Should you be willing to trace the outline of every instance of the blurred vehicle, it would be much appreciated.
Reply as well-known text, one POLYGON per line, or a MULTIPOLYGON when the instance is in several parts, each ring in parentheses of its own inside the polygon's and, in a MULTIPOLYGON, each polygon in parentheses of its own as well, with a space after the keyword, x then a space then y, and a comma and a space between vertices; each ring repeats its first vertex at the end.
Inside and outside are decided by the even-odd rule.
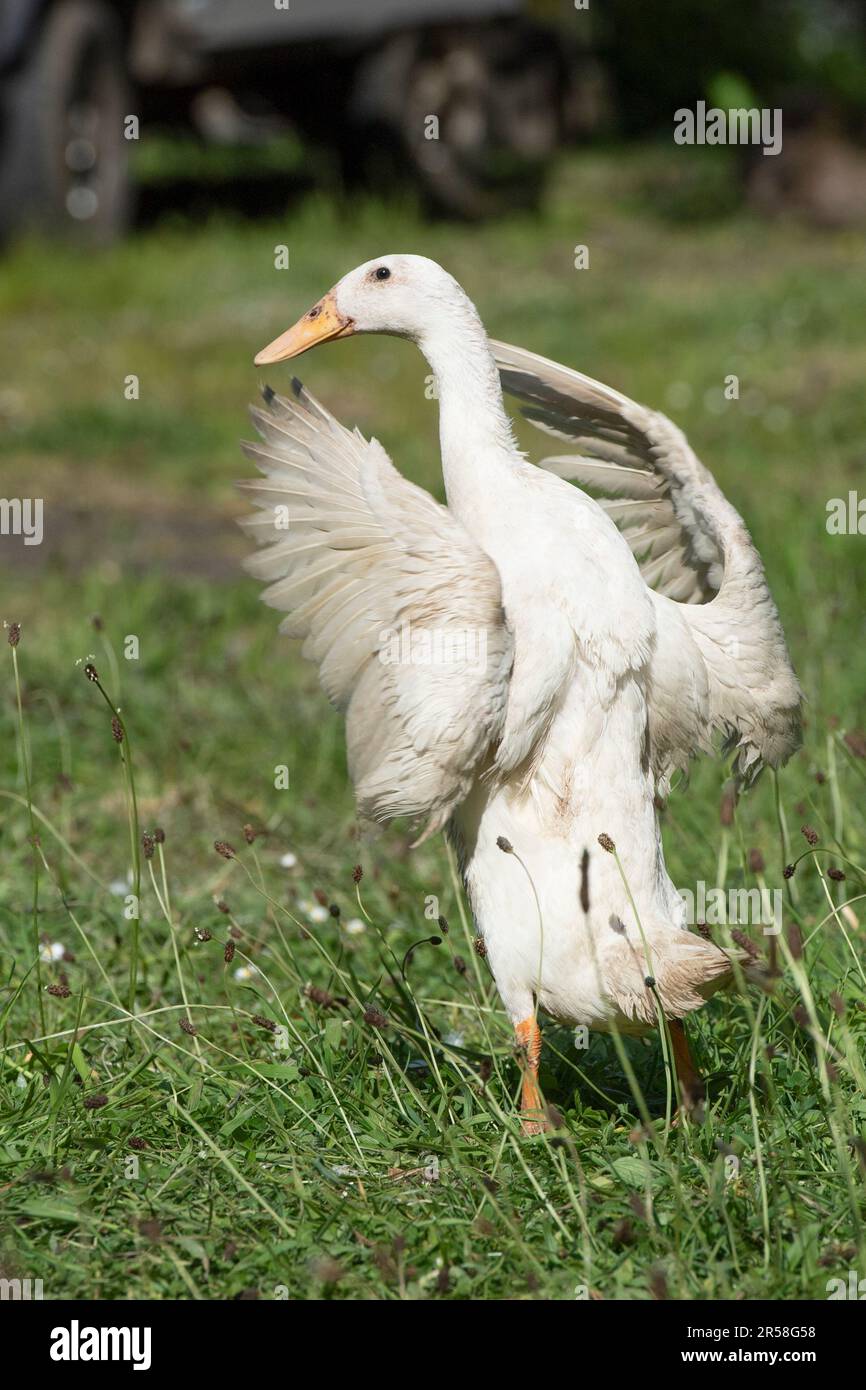
POLYGON ((193 128, 204 138, 228 143, 270 138, 275 130, 290 125, 319 147, 336 151, 343 176, 349 181, 388 180, 407 172, 437 208, 462 217, 483 217, 534 197, 560 135, 565 85, 561 48, 552 31, 527 19, 521 0, 64 0, 0 0, 0 235, 34 223, 52 232, 75 231, 94 241, 109 241, 128 224, 132 202, 128 158, 138 116, 142 135, 153 125, 193 128))

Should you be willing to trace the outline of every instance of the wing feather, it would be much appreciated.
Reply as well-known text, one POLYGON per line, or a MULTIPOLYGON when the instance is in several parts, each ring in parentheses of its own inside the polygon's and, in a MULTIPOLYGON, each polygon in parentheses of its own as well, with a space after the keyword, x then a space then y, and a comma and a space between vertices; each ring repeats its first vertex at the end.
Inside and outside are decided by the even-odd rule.
POLYGON ((659 784, 664 789, 675 766, 684 766, 692 754, 708 747, 709 734, 719 731, 736 754, 735 771, 748 780, 766 764, 778 766, 800 745, 802 693, 791 665, 779 617, 757 551, 742 520, 690 448, 684 435, 670 420, 593 379, 540 356, 506 344, 493 343, 504 389, 521 401, 524 415, 546 432, 573 445, 574 455, 559 452, 540 465, 590 490, 620 528, 638 560, 645 582, 653 590, 657 614, 657 642, 651 665, 650 735, 659 784))
POLYGON ((263 477, 239 484, 257 510, 240 523, 261 548, 245 562, 249 573, 266 583, 263 601, 287 613, 279 630, 303 641, 302 655, 317 664, 323 689, 346 717, 348 761, 361 814, 383 823, 402 815, 426 825, 422 837, 441 827, 469 789, 503 726, 513 654, 512 638, 504 618, 498 570, 447 510, 399 474, 379 444, 343 427, 296 381, 291 399, 264 390, 264 407, 250 412, 263 442, 242 446, 263 477))

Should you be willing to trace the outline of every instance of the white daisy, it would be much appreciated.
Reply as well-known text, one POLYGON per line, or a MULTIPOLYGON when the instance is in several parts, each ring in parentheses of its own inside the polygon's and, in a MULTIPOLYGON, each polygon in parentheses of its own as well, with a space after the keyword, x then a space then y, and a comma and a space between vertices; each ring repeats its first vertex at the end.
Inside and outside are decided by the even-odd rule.
POLYGON ((292 851, 287 851, 280 857, 280 865, 284 868, 291 869, 297 866, 298 861, 296 856, 292 851))
POLYGON ((362 919, 356 918, 352 918, 343 922, 343 927, 346 933, 350 935, 357 935, 363 933, 366 929, 366 924, 362 919))
POLYGON ((318 903, 305 899, 298 903, 299 910, 307 917, 310 922, 317 924, 327 921, 330 915, 327 908, 318 903))

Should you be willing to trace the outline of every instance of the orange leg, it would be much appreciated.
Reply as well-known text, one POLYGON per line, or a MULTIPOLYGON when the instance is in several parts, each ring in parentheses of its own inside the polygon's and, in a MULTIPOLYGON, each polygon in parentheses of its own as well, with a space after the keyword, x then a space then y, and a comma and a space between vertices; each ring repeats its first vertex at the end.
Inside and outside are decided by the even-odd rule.
POLYGON ((684 1025, 681 1019, 671 1019, 668 1023, 672 1045, 675 1070, 681 1093, 680 1101, 681 1107, 686 1113, 692 1112, 703 1101, 705 1093, 704 1082, 692 1058, 684 1025))
POLYGON ((521 1099, 522 1127, 525 1134, 534 1135, 549 1127, 545 1117, 545 1109, 537 1078, 542 1039, 541 1032, 534 1015, 516 1024, 515 1031, 523 1072, 521 1099))

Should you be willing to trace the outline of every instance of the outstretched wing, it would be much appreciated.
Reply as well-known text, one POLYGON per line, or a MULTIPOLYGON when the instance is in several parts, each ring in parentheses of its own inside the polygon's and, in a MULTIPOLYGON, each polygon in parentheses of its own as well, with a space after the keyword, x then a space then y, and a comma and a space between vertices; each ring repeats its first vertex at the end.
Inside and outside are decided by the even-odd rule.
POLYGON ((267 603, 288 613, 279 630, 304 641, 303 655, 318 664, 320 680, 330 699, 346 716, 348 762, 361 814, 383 823, 401 815, 426 824, 422 838, 441 827, 467 792, 502 724, 513 652, 503 613, 498 569, 447 510, 397 472, 379 443, 342 427, 295 379, 291 400, 264 389, 265 408, 250 412, 263 442, 242 446, 264 477, 241 484, 258 511, 240 523, 263 549, 245 563, 250 573, 269 584, 262 596, 267 603))
POLYGON ((655 597, 658 620, 657 644, 650 671, 650 732, 657 775, 664 790, 674 767, 685 765, 692 754, 710 746, 712 733, 720 730, 736 753, 735 770, 749 780, 766 764, 778 766, 799 746, 801 692, 790 662, 781 625, 758 554, 741 519, 691 449, 684 435, 670 420, 585 375, 513 346, 493 343, 504 389, 522 403, 525 416, 554 437, 567 441, 572 450, 543 459, 541 466, 591 491, 625 536, 655 597))

